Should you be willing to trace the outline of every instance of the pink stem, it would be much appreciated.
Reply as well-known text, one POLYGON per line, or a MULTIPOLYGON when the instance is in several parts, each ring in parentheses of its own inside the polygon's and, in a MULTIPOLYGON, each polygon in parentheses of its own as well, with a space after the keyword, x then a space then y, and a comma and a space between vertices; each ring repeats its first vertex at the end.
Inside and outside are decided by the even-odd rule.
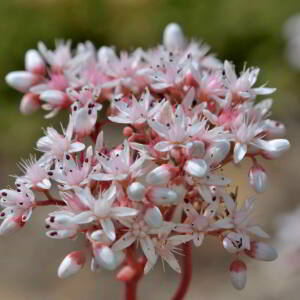
POLYGON ((172 299, 173 300, 183 300, 186 294, 192 277, 192 246, 191 242, 186 242, 188 243, 183 244, 183 250, 184 254, 183 261, 183 271, 181 281, 179 286, 175 294, 172 299))

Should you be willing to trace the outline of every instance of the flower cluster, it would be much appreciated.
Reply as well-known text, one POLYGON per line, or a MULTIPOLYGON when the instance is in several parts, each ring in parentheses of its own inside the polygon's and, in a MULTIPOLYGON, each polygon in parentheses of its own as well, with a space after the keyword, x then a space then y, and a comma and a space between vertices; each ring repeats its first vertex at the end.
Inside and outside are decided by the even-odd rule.
POLYGON ((232 283, 235 288, 242 289, 246 282, 246 266, 240 257, 244 255, 260 260, 269 261, 275 259, 277 255, 273 248, 261 240, 270 237, 256 224, 252 215, 255 198, 243 199, 231 190, 232 179, 222 174, 222 167, 229 163, 239 164, 246 159, 253 161, 249 173, 249 183, 257 194, 264 192, 267 185, 267 174, 258 159, 276 159, 289 148, 289 141, 280 137, 285 133, 284 125, 269 118, 273 99, 267 98, 257 102, 257 97, 272 94, 276 89, 255 85, 260 69, 250 67, 237 74, 234 65, 228 61, 223 62, 210 54, 208 45, 185 39, 180 26, 173 23, 166 27, 163 36, 163 44, 148 50, 138 49, 132 52, 122 52, 118 55, 113 47, 102 46, 98 51, 90 41, 79 45, 72 51, 70 42, 59 41, 54 51, 48 50, 43 43, 38 43, 38 50, 28 50, 25 56, 25 71, 10 72, 6 77, 7 84, 24 93, 21 103, 21 112, 28 114, 40 107, 48 112, 46 118, 52 117, 62 110, 67 110, 70 116, 68 126, 58 131, 52 127, 46 128, 36 147, 42 154, 37 160, 34 155, 20 164, 24 174, 16 177, 16 190, 4 189, 0 190, 1 204, 4 208, 1 214, 0 234, 11 233, 23 227, 31 216, 33 209, 47 205, 56 205, 55 209, 46 219, 47 236, 56 239, 72 239, 82 234, 87 240, 87 248, 68 254, 58 269, 58 276, 64 278, 78 272, 89 258, 92 271, 100 269, 118 270, 117 279, 127 282, 148 272, 155 266, 159 257, 177 272, 181 273, 181 266, 175 255, 182 251, 186 256, 191 243, 200 248, 206 236, 216 237, 233 258, 229 268, 232 283), (105 127, 113 123, 122 124, 124 142, 111 148, 106 145, 105 127), (104 121, 97 118, 98 112, 105 108, 106 117, 104 121), (55 198, 49 193, 52 187, 57 187, 59 196, 55 198), (36 199, 43 194, 47 200, 36 199))

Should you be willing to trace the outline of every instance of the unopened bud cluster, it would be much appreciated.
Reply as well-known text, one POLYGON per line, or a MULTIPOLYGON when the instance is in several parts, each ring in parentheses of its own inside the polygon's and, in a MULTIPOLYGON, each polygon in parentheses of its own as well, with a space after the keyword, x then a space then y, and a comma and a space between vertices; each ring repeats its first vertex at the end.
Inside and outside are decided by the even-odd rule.
POLYGON ((36 147, 41 153, 40 157, 33 156, 21 162, 20 166, 24 174, 15 178, 16 189, 2 189, 0 193, 2 210, 0 215, 3 220, 0 229, 2 235, 17 231, 27 223, 36 207, 54 204, 54 210, 46 219, 47 236, 56 239, 73 239, 82 234, 86 239, 88 247, 69 253, 58 268, 58 277, 65 278, 78 272, 89 260, 92 271, 102 268, 109 270, 118 270, 117 279, 127 281, 135 277, 141 268, 144 273, 150 272, 160 258, 177 272, 181 272, 181 267, 176 255, 183 243, 192 243, 199 248, 207 235, 214 236, 233 257, 229 269, 234 288, 241 289, 246 285, 246 266, 243 256, 266 261, 274 260, 277 255, 273 248, 261 240, 269 237, 252 219, 255 198, 244 199, 231 192, 235 186, 223 167, 229 163, 238 164, 247 159, 252 162, 249 172, 249 184, 257 194, 264 192, 267 186, 267 173, 262 165, 265 159, 276 159, 289 148, 289 141, 281 138, 285 131, 284 125, 270 118, 272 99, 256 99, 273 93, 275 89, 256 85, 259 68, 250 67, 237 74, 234 65, 228 61, 223 62, 210 54, 208 45, 186 39, 178 24, 168 24, 163 35, 163 44, 148 50, 139 48, 130 53, 123 51, 118 55, 113 47, 102 46, 98 51, 91 42, 81 43, 72 51, 70 42, 58 41, 55 50, 48 50, 43 43, 38 43, 38 50, 28 50, 25 56, 25 71, 10 72, 6 77, 7 84, 24 94, 21 103, 21 112, 27 114, 41 108, 47 111, 46 118, 50 118, 65 109, 70 115, 68 125, 59 131, 51 127, 46 128, 43 136, 37 142, 36 147), (121 144, 109 147, 109 137, 105 136, 105 127, 114 123, 120 124, 125 139, 121 144), (132 252, 141 254, 142 258, 132 263, 132 252), (50 190, 56 186, 59 198, 51 197, 50 190), (105 109, 106 119, 99 120, 98 112, 105 109), (181 219, 174 218, 178 213, 182 215, 181 219), (42 200, 42 195, 46 195, 48 200, 42 200))

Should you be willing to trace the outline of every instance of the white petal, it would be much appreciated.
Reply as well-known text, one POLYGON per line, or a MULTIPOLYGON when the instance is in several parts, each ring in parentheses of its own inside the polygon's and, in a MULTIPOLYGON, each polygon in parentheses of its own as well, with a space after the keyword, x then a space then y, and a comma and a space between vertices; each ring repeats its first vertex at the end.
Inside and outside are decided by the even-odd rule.
POLYGON ((136 238, 133 236, 131 232, 127 232, 127 233, 123 235, 120 239, 113 244, 112 249, 115 251, 121 250, 126 248, 128 247, 135 242, 136 238))
POLYGON ((245 156, 247 152, 247 144, 236 143, 234 149, 234 162, 236 163, 240 163, 238 162, 242 161, 245 156))
POLYGON ((107 236, 110 240, 114 241, 116 238, 115 228, 113 222, 108 218, 104 219, 103 218, 100 222, 103 230, 107 236))
POLYGON ((133 201, 142 201, 144 197, 145 192, 145 188, 144 185, 139 182, 134 182, 127 188, 127 192, 129 199, 131 199, 133 201))
POLYGON ((108 270, 113 270, 117 267, 116 262, 115 255, 111 248, 110 248, 106 246, 102 246, 94 250, 95 256, 95 258, 98 264, 102 267, 108 270))
POLYGON ((194 233, 193 236, 193 241, 195 246, 198 247, 202 245, 204 238, 204 234, 202 233, 194 233))
POLYGON ((93 213, 94 212, 89 211, 85 211, 75 215, 72 219, 72 221, 76 224, 84 224, 88 223, 93 222, 96 218, 93 213))
POLYGON ((166 141, 164 141, 157 143, 155 146, 155 150, 159 151, 160 152, 167 152, 169 151, 174 147, 173 144, 170 143, 166 141))
POLYGON ((163 223, 163 218, 159 208, 155 206, 151 208, 148 208, 145 214, 144 219, 147 224, 152 227, 161 227, 163 223))
POLYGON ((245 287, 247 279, 247 270, 246 266, 244 262, 240 260, 236 260, 232 262, 229 269, 230 271, 230 277, 233 287, 239 290, 243 289, 245 287))
POLYGON ((188 173, 193 176, 200 177, 202 177, 206 175, 208 168, 208 167, 205 161, 201 159, 191 159, 186 162, 184 166, 184 170, 188 173))
POLYGON ((150 262, 154 263, 156 259, 156 256, 154 246, 152 241, 148 236, 140 240, 140 243, 143 251, 145 255, 150 262))
POLYGON ((29 72, 23 71, 15 71, 9 73, 5 76, 5 80, 8 85, 19 91, 24 93, 29 91, 29 88, 34 84, 38 83, 40 79, 40 77, 36 75, 29 72))
POLYGON ((166 27, 163 34, 163 43, 165 47, 169 50, 176 49, 183 49, 185 44, 185 42, 184 35, 180 26, 176 23, 171 23, 166 26, 166 27))
POLYGON ((138 210, 134 209, 135 208, 123 207, 113 207, 111 210, 111 215, 114 217, 125 217, 136 216, 138 214, 138 210))

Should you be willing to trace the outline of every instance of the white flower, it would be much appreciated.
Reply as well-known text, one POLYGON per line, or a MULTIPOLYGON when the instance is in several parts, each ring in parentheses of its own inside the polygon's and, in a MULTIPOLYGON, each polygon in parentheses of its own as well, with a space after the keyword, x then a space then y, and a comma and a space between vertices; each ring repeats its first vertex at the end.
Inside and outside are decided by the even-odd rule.
POLYGON ((71 118, 70 118, 68 126, 66 130, 62 129, 63 131, 63 135, 59 134, 54 128, 48 127, 45 131, 45 136, 41 138, 37 141, 37 146, 38 150, 45 153, 44 159, 53 159, 53 158, 61 160, 63 159, 65 153, 72 153, 82 151, 85 147, 84 143, 76 142, 72 142, 73 130, 73 123, 71 118))
POLYGON ((115 240, 116 236, 114 224, 112 220, 121 218, 132 217, 136 215, 138 211, 132 208, 121 206, 113 206, 115 200, 117 196, 117 190, 115 185, 111 185, 109 189, 104 192, 99 194, 98 199, 95 199, 88 188, 84 189, 76 188, 75 190, 77 195, 80 199, 90 209, 76 215, 72 220, 77 224, 84 224, 89 223, 95 221, 99 221, 105 234, 106 234, 109 239, 115 240))

